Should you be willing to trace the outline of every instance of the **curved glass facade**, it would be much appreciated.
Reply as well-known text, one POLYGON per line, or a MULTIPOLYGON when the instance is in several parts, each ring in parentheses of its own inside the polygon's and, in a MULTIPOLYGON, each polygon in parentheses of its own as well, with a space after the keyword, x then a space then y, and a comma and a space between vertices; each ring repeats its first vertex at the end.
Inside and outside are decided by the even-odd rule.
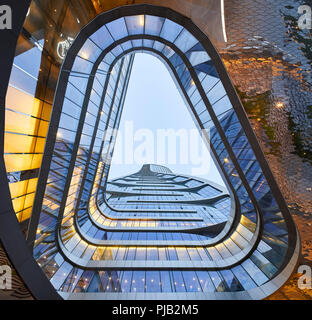
POLYGON ((65 298, 79 297, 112 299, 127 298, 154 299, 157 292, 164 299, 183 297, 209 299, 221 297, 255 299, 264 298, 278 289, 287 279, 295 268, 299 252, 297 232, 284 201, 278 189, 231 82, 217 53, 207 37, 189 20, 168 9, 149 6, 134 6, 131 10, 121 8, 99 16, 82 30, 68 51, 59 79, 31 220, 29 240, 34 243, 34 256, 57 291, 65 298), (205 131, 216 163, 225 181, 228 191, 191 177, 175 176, 168 169, 150 165, 134 175, 111 182, 107 180, 115 140, 114 129, 118 127, 135 52, 145 52, 157 56, 167 66, 199 128, 205 131))

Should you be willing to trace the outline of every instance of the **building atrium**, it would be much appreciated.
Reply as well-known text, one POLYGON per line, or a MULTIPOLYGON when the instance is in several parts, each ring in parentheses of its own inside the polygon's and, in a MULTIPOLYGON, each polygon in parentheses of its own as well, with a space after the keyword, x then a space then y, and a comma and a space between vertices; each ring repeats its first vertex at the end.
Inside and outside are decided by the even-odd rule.
POLYGON ((295 24, 298 4, 296 0, 229 0, 133 1, 49 0, 28 0, 21 3, 12 0, 13 30, 0 30, 8 49, 1 52, 1 73, 0 241, 0 265, 8 265, 12 270, 12 285, 10 289, 0 291, 0 299, 41 300, 259 300, 265 299, 312 300, 312 291, 297 287, 299 265, 312 266, 311 232, 312 194, 312 134, 311 39, 311 31, 300 31, 295 24), (156 58, 162 62, 170 74, 198 130, 203 136, 223 184, 181 172, 160 164, 144 163, 139 170, 117 178, 110 175, 116 142, 136 56, 142 53, 156 58))

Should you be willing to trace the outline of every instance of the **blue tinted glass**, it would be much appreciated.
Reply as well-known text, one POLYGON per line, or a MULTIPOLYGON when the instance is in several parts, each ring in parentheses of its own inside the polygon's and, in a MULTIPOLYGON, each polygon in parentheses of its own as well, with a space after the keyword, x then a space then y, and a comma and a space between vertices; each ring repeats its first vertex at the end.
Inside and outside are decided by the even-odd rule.
POLYGON ((99 56, 102 51, 98 46, 94 44, 91 40, 87 39, 83 46, 80 50, 78 54, 78 55, 84 59, 89 60, 93 62, 97 61, 96 60, 99 56))
POLYGON ((162 292, 173 292, 171 284, 172 285, 169 273, 169 271, 161 271, 160 274, 160 278, 161 282, 162 292))
POLYGON ((186 290, 184 280, 181 271, 173 271, 172 274, 173 274, 173 278, 175 290, 177 292, 185 292, 186 290))
POLYGON ((201 288, 203 292, 214 292, 215 290, 215 288, 213 284, 207 271, 196 271, 201 288))
POLYGON ((128 31, 130 35, 143 34, 145 19, 144 15, 140 15, 138 16, 131 16, 125 17, 125 19, 128 31))
POLYGON ((68 113, 66 114, 70 115, 75 118, 79 119, 81 112, 81 107, 78 106, 74 103, 66 98, 64 99, 63 108, 63 112, 68 113))
POLYGON ((126 51, 132 48, 132 42, 130 41, 126 41, 125 43, 124 41, 121 45, 124 51, 126 51))
POLYGON ((204 51, 195 52, 197 51, 193 52, 191 52, 188 54, 187 55, 192 66, 195 66, 201 64, 210 60, 210 58, 206 52, 204 51))
POLYGON ((236 278, 233 273, 229 270, 221 270, 220 272, 228 287, 230 291, 239 291, 243 290, 242 286, 241 285, 236 278))
POLYGON ((73 72, 77 72, 86 74, 90 74, 91 70, 92 70, 93 64, 90 62, 83 59, 78 56, 75 59, 72 69, 73 72))
POLYGON ((76 133, 71 131, 70 131, 60 128, 59 127, 57 135, 58 139, 60 139, 64 141, 74 143, 76 135, 76 133))
POLYGON ((232 268, 232 270, 234 274, 246 291, 253 288, 257 286, 256 285, 247 273, 241 266, 237 266, 237 267, 232 268))
POLYGON ((174 42, 180 33, 182 31, 183 27, 167 19, 166 19, 161 32, 160 36, 170 42, 174 42))
POLYGON ((226 95, 218 101, 213 104, 213 109, 215 113, 217 116, 223 113, 232 109, 232 105, 227 95, 226 95))
POLYGON ((114 41, 111 35, 108 31, 106 27, 107 26, 104 26, 102 27, 90 37, 99 47, 103 50, 113 43, 114 41))
POLYGON ((160 33, 165 20, 165 19, 161 17, 158 17, 147 15, 145 17, 145 34, 153 35, 155 36, 159 36, 160 33))
POLYGON ((198 43, 198 42, 194 36, 189 33, 186 29, 184 29, 174 43, 181 51, 185 53, 187 51, 198 43))
POLYGON ((165 46, 162 53, 169 59, 171 56, 175 54, 174 50, 169 47, 170 46, 165 46))
POLYGON ((130 292, 132 276, 132 271, 125 271, 122 277, 121 287, 121 291, 124 292, 130 292))
POLYGON ((207 75, 202 81, 201 84, 205 92, 206 93, 210 91, 216 84, 219 80, 218 78, 210 76, 211 75, 207 75))
POLYGON ((143 44, 142 39, 138 39, 140 40, 132 40, 133 47, 140 47, 138 48, 142 47, 142 42, 143 44))
POLYGON ((213 87, 207 95, 210 103, 212 104, 219 100, 221 98, 226 95, 226 92, 221 81, 218 84, 213 87))
POLYGON ((221 292, 226 291, 226 284, 222 278, 220 276, 218 272, 214 271, 210 271, 209 274, 213 283, 215 287, 217 292, 221 292))
POLYGON ((117 46, 113 49, 112 48, 111 52, 115 57, 117 57, 123 53, 123 50, 121 46, 119 45, 117 46))
POLYGON ((73 118, 73 117, 67 115, 63 113, 62 112, 59 124, 59 127, 64 128, 75 131, 77 128, 78 124, 78 120, 73 118))
POLYGON ((89 80, 88 77, 84 77, 74 76, 71 75, 69 78, 69 82, 75 86, 80 92, 85 93, 86 88, 89 80))
POLYGON ((262 271, 249 259, 248 259, 242 263, 243 268, 246 270, 251 277, 259 286, 268 281, 268 279, 262 271))
POLYGON ((69 82, 66 89, 66 93, 65 96, 76 103, 77 105, 82 106, 82 105, 84 98, 83 94, 75 87, 70 83, 69 82))
POLYGON ((106 25, 108 30, 109 30, 114 39, 114 40, 118 40, 128 36, 128 32, 126 26, 124 17, 111 22, 106 25))
POLYGON ((162 43, 158 41, 155 41, 154 45, 154 49, 160 52, 162 52, 162 49, 163 51, 165 45, 162 43))
POLYGON ((154 43, 154 40, 150 40, 144 39, 143 42, 144 47, 147 47, 152 48, 154 43))
POLYGON ((145 271, 134 271, 131 283, 131 292, 144 292, 145 290, 145 271))
POLYGON ((10 85, 20 89, 34 96, 36 92, 37 86, 37 82, 36 78, 32 77, 31 77, 24 72, 24 71, 19 68, 15 66, 13 66, 11 73, 10 81, 10 85))
POLYGON ((108 65, 111 65, 113 61, 114 61, 116 57, 110 52, 106 54, 104 59, 103 62, 104 62, 108 65))
POLYGON ((161 288, 160 283, 160 275, 159 271, 147 271, 146 274, 146 292, 160 292, 161 288))
POLYGON ((102 61, 99 65, 98 69, 102 72, 106 72, 108 71, 110 66, 108 66, 110 65, 102 61))

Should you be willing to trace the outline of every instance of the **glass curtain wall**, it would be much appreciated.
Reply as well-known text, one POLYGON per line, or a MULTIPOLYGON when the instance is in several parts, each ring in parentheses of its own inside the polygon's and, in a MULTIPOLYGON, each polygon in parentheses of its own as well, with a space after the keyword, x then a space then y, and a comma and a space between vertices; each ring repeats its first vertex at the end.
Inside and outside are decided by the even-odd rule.
MULTIPOLYGON (((273 285, 269 282, 281 273, 290 274, 295 265, 296 255, 296 230, 282 199, 276 197, 272 190, 273 181, 268 182, 263 170, 270 176, 263 157, 253 136, 246 136, 250 126, 242 114, 240 105, 218 56, 208 40, 190 23, 166 10, 162 14, 153 14, 152 7, 138 6, 137 11, 142 11, 146 14, 128 15, 126 10, 119 9, 114 17, 108 15, 99 17, 100 24, 89 25, 69 50, 59 81, 64 87, 58 87, 54 108, 61 111, 60 117, 52 118, 48 139, 51 146, 57 146, 60 141, 69 141, 66 151, 54 149, 52 155, 45 153, 44 171, 49 174, 39 176, 43 184, 48 183, 42 202, 42 210, 32 212, 40 218, 34 250, 34 254, 55 287, 67 297, 78 292, 101 293, 120 292, 141 293, 143 298, 150 298, 149 292, 174 293, 173 297, 178 297, 177 293, 203 292, 206 298, 216 297, 215 292, 240 292, 247 298, 261 298, 274 291, 282 282, 273 285), (223 204, 228 212, 227 223, 215 238, 206 234, 187 240, 176 240, 169 245, 170 239, 176 231, 196 235, 201 230, 209 231, 209 212, 200 214, 191 207, 188 213, 182 208, 175 212, 157 201, 157 212, 153 212, 155 204, 138 208, 138 212, 132 209, 116 207, 105 198, 109 165, 114 143, 114 135, 100 130, 118 127, 122 106, 118 100, 118 92, 124 93, 125 77, 121 77, 123 65, 131 65, 131 54, 136 51, 144 52, 156 55, 167 65, 197 122, 198 127, 209 133, 211 146, 218 165, 226 181, 231 197, 231 208, 223 204), (101 100, 94 101, 92 95, 97 83, 92 79, 103 75, 102 84, 109 86, 111 80, 118 86, 111 97, 107 86, 101 100), (69 101, 73 96, 79 103, 78 121, 64 121, 69 101), (103 126, 85 120, 92 107, 92 103, 103 109, 103 126), (66 179, 58 186, 53 171, 62 167, 66 179), (94 167, 88 151, 101 145, 94 167), (51 188, 56 188, 59 198, 56 203, 51 200, 51 188), (142 234, 148 231, 150 237, 159 240, 155 249, 153 240, 142 234), (108 118, 104 116, 106 100, 110 106, 108 118), (92 141, 88 128, 91 123, 93 135, 92 141), (134 233, 140 234, 141 240, 132 237, 134 233), (103 142, 95 143, 97 136, 103 142), (73 82, 79 77, 79 85, 73 82), (130 234, 133 242, 129 245, 130 234), (188 24, 191 31, 182 23, 188 24)), ((196 184, 196 178, 189 182, 196 184)))
POLYGON ((60 69, 67 51, 73 40, 83 26, 96 16, 99 9, 89 1, 77 0, 74 5, 68 0, 54 0, 52 1, 32 1, 23 27, 19 37, 6 100, 6 109, 4 157, 7 171, 10 190, 13 204, 18 220, 25 223, 29 221, 32 210, 42 159, 50 118, 55 90, 60 69))

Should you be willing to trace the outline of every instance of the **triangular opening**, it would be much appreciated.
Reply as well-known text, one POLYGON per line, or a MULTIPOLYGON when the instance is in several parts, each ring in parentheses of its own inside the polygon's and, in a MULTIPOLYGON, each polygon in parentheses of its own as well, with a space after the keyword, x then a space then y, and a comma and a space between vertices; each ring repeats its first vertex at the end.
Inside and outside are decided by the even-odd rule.
POLYGON ((155 164, 168 167, 173 173, 207 179, 224 187, 223 181, 210 155, 209 149, 203 140, 181 95, 171 75, 163 62, 152 55, 144 53, 136 53, 122 114, 108 180, 114 179, 138 172, 144 164, 155 164))

